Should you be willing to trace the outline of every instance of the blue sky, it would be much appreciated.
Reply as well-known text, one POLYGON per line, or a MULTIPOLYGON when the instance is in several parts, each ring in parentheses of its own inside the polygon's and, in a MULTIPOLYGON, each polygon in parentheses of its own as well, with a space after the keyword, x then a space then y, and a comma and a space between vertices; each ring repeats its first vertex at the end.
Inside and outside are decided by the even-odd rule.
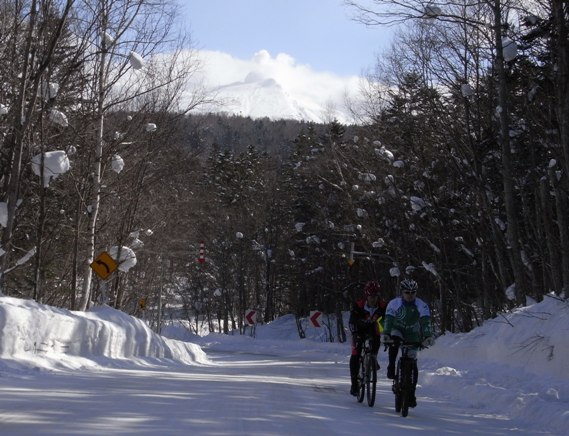
POLYGON ((374 64, 377 53, 389 46, 391 29, 375 27, 369 28, 350 19, 353 12, 345 7, 342 0, 183 0, 182 4, 185 20, 188 24, 197 49, 223 52, 241 60, 248 60, 261 50, 266 50, 272 57, 284 52, 295 60, 296 64, 307 66, 316 71, 333 73, 342 76, 359 75, 374 64))

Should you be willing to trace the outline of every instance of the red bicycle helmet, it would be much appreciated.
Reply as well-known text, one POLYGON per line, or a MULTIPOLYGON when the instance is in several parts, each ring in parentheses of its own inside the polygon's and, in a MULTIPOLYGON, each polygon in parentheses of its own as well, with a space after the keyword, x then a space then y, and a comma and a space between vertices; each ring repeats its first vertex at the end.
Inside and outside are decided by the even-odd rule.
POLYGON ((366 297, 379 295, 380 291, 380 286, 378 282, 374 281, 369 281, 365 284, 364 289, 364 293, 366 297))

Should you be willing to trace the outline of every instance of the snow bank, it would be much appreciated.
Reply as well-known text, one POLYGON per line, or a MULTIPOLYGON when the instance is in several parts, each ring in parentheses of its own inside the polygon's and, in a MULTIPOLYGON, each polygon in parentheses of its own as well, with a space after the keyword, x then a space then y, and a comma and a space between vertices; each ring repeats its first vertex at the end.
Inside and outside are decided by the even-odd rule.
POLYGON ((464 334, 449 334, 439 337, 434 347, 421 352, 419 358, 420 374, 419 378, 422 389, 434 398, 441 398, 498 418, 505 416, 515 421, 518 428, 542 428, 544 433, 565 434, 569 425, 569 374, 567 370, 567 363, 569 356, 569 302, 547 296, 542 302, 518 309, 485 322, 484 325, 464 334))
POLYGON ((547 367, 547 374, 557 377, 568 378, 567 363, 569 359, 569 302, 546 296, 542 302, 521 308, 487 321, 481 326, 468 333, 444 335, 438 338, 436 349, 423 351, 424 355, 448 362, 460 361, 505 363, 513 367, 541 375, 547 367))
POLYGON ((33 301, 7 297, 0 297, 0 358, 13 361, 20 365, 45 369, 62 367, 71 368, 83 366, 160 363, 161 358, 181 364, 200 364, 208 361, 204 352, 198 345, 167 339, 156 334, 142 321, 110 307, 97 307, 87 312, 75 312, 39 304, 33 301))

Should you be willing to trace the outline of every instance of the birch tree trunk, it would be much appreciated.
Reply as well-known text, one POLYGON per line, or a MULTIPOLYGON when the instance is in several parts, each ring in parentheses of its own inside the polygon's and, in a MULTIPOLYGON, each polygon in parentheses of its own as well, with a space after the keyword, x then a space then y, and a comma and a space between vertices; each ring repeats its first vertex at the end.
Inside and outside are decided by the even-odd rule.
POLYGON ((496 59, 495 63, 498 91, 498 103, 500 107, 499 119, 500 131, 499 139, 502 155, 502 170, 505 206, 507 219, 507 236, 510 247, 510 255, 516 288, 516 298, 518 303, 523 303, 528 292, 528 286, 521 254, 522 249, 517 211, 515 200, 513 169, 510 145, 509 128, 508 90, 504 62, 502 36, 502 6, 500 0, 494 0, 494 16, 496 59))
POLYGON ((102 22, 100 36, 102 49, 101 50, 98 74, 97 118, 97 126, 95 142, 95 156, 93 176, 93 184, 92 197, 89 205, 90 211, 87 232, 86 260, 84 266, 82 292, 79 310, 84 311, 88 308, 91 295, 92 273, 90 265, 93 261, 95 257, 96 231, 97 218, 99 210, 101 198, 101 182, 103 147, 104 121, 105 116, 104 111, 104 101, 106 89, 106 69, 107 53, 106 40, 102 37, 107 25, 107 12, 104 1, 102 3, 101 18, 102 22))

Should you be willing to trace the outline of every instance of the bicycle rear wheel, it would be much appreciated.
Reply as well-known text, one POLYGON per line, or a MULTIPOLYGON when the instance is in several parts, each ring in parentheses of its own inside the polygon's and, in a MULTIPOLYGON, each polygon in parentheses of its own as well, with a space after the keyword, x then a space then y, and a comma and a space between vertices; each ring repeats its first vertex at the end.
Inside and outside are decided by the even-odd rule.
POLYGON ((377 375, 377 369, 375 361, 374 363, 375 358, 371 353, 366 356, 366 364, 367 372, 366 376, 367 402, 369 407, 373 407, 375 402, 376 395, 377 375))

